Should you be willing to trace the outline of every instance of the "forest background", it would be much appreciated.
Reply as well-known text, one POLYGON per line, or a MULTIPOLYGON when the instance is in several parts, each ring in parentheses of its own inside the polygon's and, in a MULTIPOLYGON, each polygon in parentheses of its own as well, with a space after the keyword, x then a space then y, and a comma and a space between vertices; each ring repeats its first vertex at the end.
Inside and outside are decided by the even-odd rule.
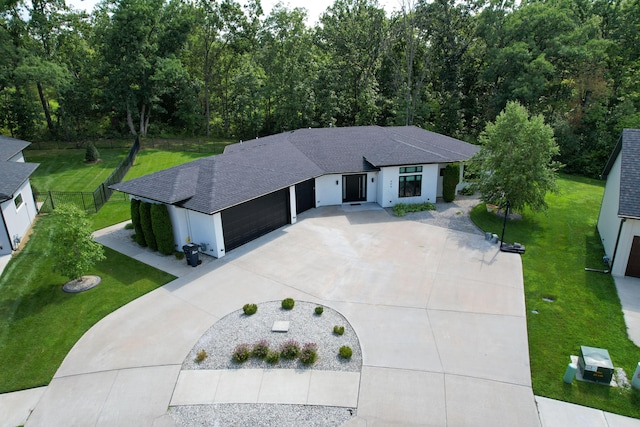
POLYGON ((0 133, 32 141, 57 140, 80 146, 86 139, 138 136, 205 136, 243 140, 306 127, 370 125, 414 125, 475 143, 480 133, 511 100, 518 101, 534 114, 541 114, 554 131, 565 172, 598 176, 623 128, 640 128, 640 0, 555 0, 533 1, 465 0, 401 1, 400 9, 389 14, 373 0, 335 0, 313 26, 305 25, 306 10, 276 5, 266 17, 258 0, 239 3, 233 0, 103 0, 89 13, 68 7, 63 0, 1 0, 0 5, 0 133))

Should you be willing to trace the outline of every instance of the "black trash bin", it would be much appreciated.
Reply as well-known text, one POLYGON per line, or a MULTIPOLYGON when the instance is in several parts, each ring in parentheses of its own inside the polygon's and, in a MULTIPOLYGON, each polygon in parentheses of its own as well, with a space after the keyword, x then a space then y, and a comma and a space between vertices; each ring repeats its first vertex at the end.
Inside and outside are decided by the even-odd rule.
POLYGON ((183 249, 188 265, 195 267, 199 264, 199 250, 198 252, 199 245, 192 243, 190 243, 183 246, 183 249))

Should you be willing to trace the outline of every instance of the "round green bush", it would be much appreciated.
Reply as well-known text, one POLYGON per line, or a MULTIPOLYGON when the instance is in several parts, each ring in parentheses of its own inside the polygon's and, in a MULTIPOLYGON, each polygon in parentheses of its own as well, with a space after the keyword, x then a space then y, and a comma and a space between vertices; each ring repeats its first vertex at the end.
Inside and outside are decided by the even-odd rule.
POLYGON ((322 306, 318 306, 314 308, 316 309, 314 310, 316 315, 321 315, 323 312, 323 308, 322 306))
POLYGON ((244 314, 248 316, 255 314, 257 311, 257 305, 255 304, 245 304, 243 307, 244 314))
POLYGON ((181 252, 178 251, 174 252, 174 255, 177 260, 183 260, 185 256, 184 252, 181 252))
POLYGON ((339 335, 343 335, 345 330, 344 326, 339 326, 335 325, 333 329, 334 334, 339 335))
POLYGON ((294 306, 295 302, 294 301, 292 298, 287 298, 283 300, 281 304, 282 308, 286 310, 291 310, 294 306))
POLYGON ((344 359, 350 359, 352 355, 352 349, 348 346, 342 346, 341 348, 340 346, 339 353, 340 357, 344 359))
POLYGON ((235 362, 239 363, 243 363, 249 359, 251 355, 251 347, 247 344, 239 344, 234 350, 233 355, 232 357, 235 362))
POLYGON ((268 350, 267 354, 265 359, 267 363, 272 364, 272 365, 278 363, 280 358, 280 354, 278 351, 268 350))

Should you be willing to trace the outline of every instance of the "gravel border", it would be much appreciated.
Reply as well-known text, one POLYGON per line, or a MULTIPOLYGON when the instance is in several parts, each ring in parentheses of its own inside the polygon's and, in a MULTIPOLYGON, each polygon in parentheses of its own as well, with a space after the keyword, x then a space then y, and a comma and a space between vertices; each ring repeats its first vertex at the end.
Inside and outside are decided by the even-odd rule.
POLYGON ((182 366, 182 370, 209 369, 307 369, 360 372, 362 365, 362 354, 358 338, 354 330, 343 315, 324 305, 323 315, 315 315, 314 310, 319 304, 296 300, 293 310, 285 310, 281 308, 281 301, 270 301, 257 304, 259 310, 249 317, 240 309, 222 318, 203 334, 184 361, 182 366), (301 347, 310 341, 318 345, 318 360, 311 366, 304 365, 298 360, 289 361, 281 358, 279 363, 272 365, 260 359, 252 358, 241 364, 234 362, 231 357, 236 346, 245 343, 251 345, 262 339, 269 341, 269 348, 276 349, 285 341, 295 339, 301 347), (289 332, 271 332, 274 321, 290 321, 289 332), (349 361, 338 357, 338 349, 344 345, 350 346, 354 353, 349 361), (207 357, 201 362, 195 362, 196 353, 203 349, 207 352, 207 357), (342 336, 334 335, 333 330, 334 325, 345 326, 345 331, 342 336))

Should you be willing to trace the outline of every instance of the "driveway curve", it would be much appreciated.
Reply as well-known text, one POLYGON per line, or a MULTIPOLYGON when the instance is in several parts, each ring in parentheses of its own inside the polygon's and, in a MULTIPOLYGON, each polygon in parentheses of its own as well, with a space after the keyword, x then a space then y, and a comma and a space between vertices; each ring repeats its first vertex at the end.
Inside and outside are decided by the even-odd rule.
POLYGON ((26 425, 31 426, 112 426, 117 425, 162 426, 173 423, 166 414, 183 361, 200 336, 219 319, 247 303, 275 300, 287 297, 319 303, 335 309, 348 319, 361 341, 363 359, 356 414, 348 425, 519 426, 540 426, 531 386, 521 260, 518 255, 502 253, 482 236, 392 217, 383 209, 365 206, 360 210, 337 207, 316 208, 298 216, 298 223, 281 228, 128 304, 100 321, 77 342, 62 364, 26 425))

